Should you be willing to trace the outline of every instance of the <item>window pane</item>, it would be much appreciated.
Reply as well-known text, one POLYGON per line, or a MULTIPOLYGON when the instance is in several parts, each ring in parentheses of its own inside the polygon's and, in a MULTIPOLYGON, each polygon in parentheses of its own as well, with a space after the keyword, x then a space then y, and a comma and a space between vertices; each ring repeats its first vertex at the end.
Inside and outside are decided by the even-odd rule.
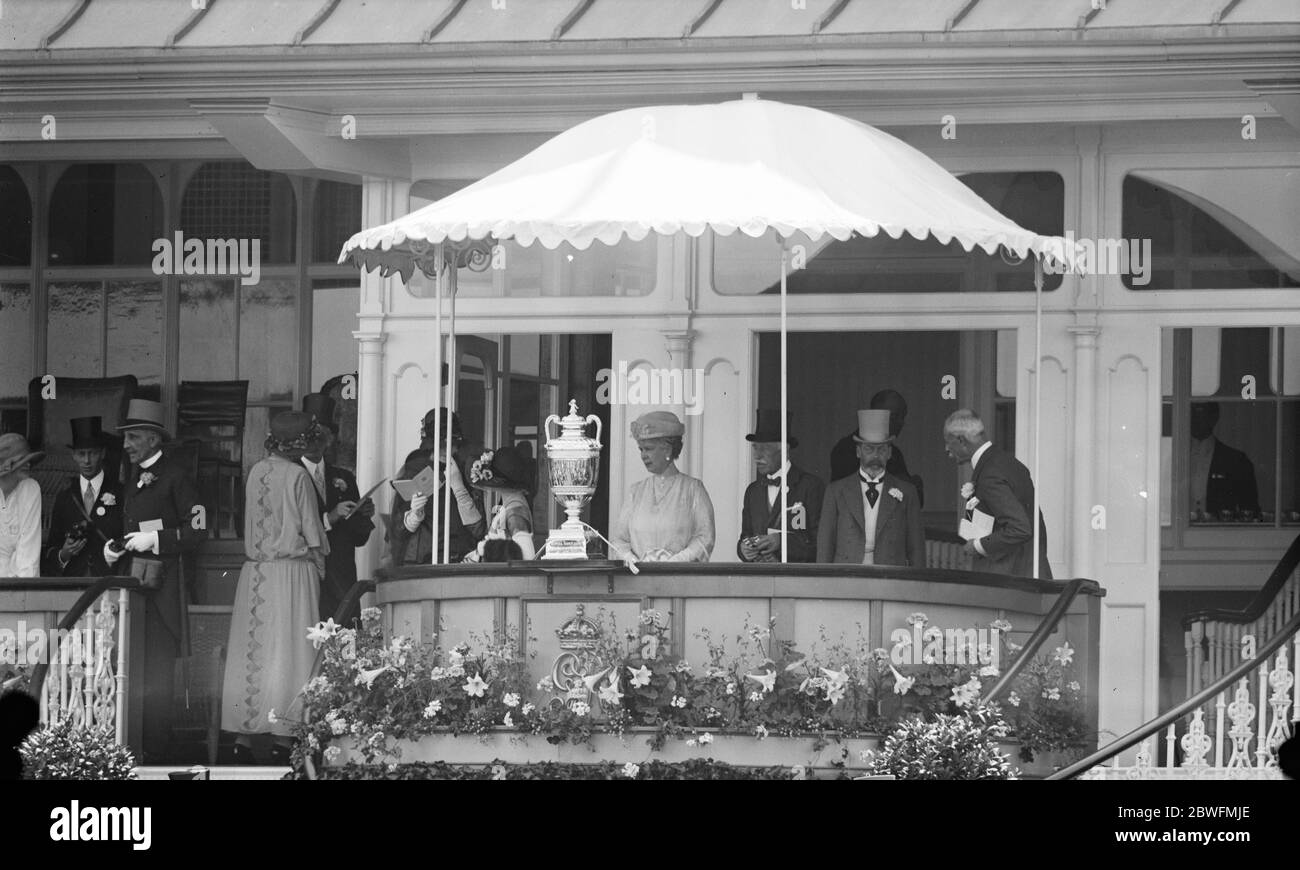
POLYGON ((1282 329, 1282 351, 1281 370, 1282 376, 1281 391, 1287 396, 1300 396, 1300 328, 1288 327, 1282 329))
POLYGON ((180 225, 185 238, 216 239, 260 239, 260 261, 264 264, 295 263, 296 198, 287 176, 260 170, 241 160, 204 163, 187 184, 182 202, 180 225))
POLYGON ((0 165, 0 267, 28 266, 31 260, 32 226, 31 200, 25 184, 13 168, 0 165))
POLYGON ((120 281, 107 283, 107 358, 106 376, 134 374, 141 386, 161 384, 162 360, 163 313, 161 283, 157 281, 139 282, 120 281))
POLYGON ((153 176, 140 164, 79 164, 69 168, 59 179, 52 194, 49 218, 49 265, 149 265, 154 257, 153 242, 163 236, 163 201, 159 186, 153 176))
POLYGON ((362 229, 361 222, 362 190, 360 185, 348 184, 325 180, 317 185, 314 196, 313 247, 313 261, 320 263, 335 263, 346 241, 355 233, 362 229))
POLYGON ((1276 492, 1276 403, 1264 401, 1193 402, 1189 469, 1190 507, 1193 522, 1260 522, 1262 510, 1272 511, 1276 492))
POLYGON ((179 312, 180 342, 179 364, 180 380, 234 380, 237 374, 236 355, 237 319, 236 280, 204 279, 188 279, 180 283, 180 308, 179 312))
POLYGON ((103 377, 103 291, 100 283, 91 283, 53 283, 47 286, 48 310, 47 371, 57 376, 74 377, 103 377))
POLYGON ((352 373, 358 370, 358 345, 352 334, 358 328, 359 287, 356 281, 345 282, 340 286, 334 286, 335 281, 313 281, 312 328, 312 367, 310 381, 315 389, 335 376, 352 373))
MULTIPOLYGON (((456 295, 463 297, 538 297, 543 294, 543 285, 550 287, 553 283, 545 272, 546 264, 554 264, 554 254, 535 242, 526 248, 508 239, 494 247, 484 270, 462 269, 456 275, 456 295)), ((418 297, 432 298, 434 292, 433 281, 417 272, 410 292, 418 297)), ((544 295, 560 295, 549 292, 544 295)))
POLYGON ((296 384, 298 355, 296 293, 295 282, 289 279, 275 280, 263 278, 258 285, 240 287, 241 297, 239 347, 239 378, 250 380, 249 401, 292 398, 296 384))
MULTIPOLYGON (((1250 238, 1266 249, 1273 244, 1240 217, 1213 203, 1201 199, 1206 208, 1215 208, 1223 220, 1231 223, 1236 232, 1197 204, 1172 191, 1144 179, 1129 175, 1123 182, 1121 235, 1126 239, 1151 239, 1152 262, 1149 282, 1139 284, 1132 280, 1143 276, 1124 275, 1122 279, 1126 288, 1138 290, 1271 288, 1300 286, 1300 275, 1293 271, 1281 271, 1242 236, 1250 238)), ((1278 263, 1285 263, 1284 257, 1278 257, 1278 263)))
MULTIPOLYGON (((792 243, 803 245, 807 264, 787 274, 788 293, 988 292, 1033 290, 1033 260, 1016 261, 1009 256, 987 254, 978 247, 967 254, 957 242, 942 245, 932 238, 918 240, 907 234, 895 240, 882 232, 871 238, 856 236, 842 243, 824 235, 817 243, 798 233, 792 243)), ((968 173, 959 179, 1006 217, 1035 232, 1060 236, 1064 231, 1064 184, 1059 174, 1043 172, 1015 173, 968 173)), ((739 232, 714 238, 714 286, 720 293, 742 295, 779 293, 780 247, 772 230, 756 240, 739 232)), ((1049 292, 1060 286, 1063 276, 1047 274, 1043 288, 1049 292)))
POLYGON ((613 247, 596 241, 584 251, 576 251, 566 244, 557 249, 562 271, 562 295, 577 296, 637 296, 649 294, 655 286, 658 235, 652 233, 639 242, 625 239, 613 247))
MULTIPOLYGON (((658 240, 652 235, 639 242, 625 240, 612 247, 596 241, 586 251, 580 251, 565 243, 552 252, 537 243, 525 248, 508 239, 493 250, 492 258, 481 271, 465 268, 458 273, 458 295, 465 297, 612 296, 634 296, 647 294, 653 290, 656 278, 658 240)), ((432 297, 434 293, 433 281, 417 273, 410 285, 410 292, 417 297, 432 297)))
POLYGON ((540 375, 540 336, 515 335, 509 337, 510 361, 511 373, 522 374, 540 375))
POLYGON ((1282 429, 1281 470, 1280 481, 1282 521, 1291 524, 1300 524, 1300 462, 1297 457, 1300 452, 1300 402, 1282 402, 1282 429))
POLYGON ((29 284, 3 283, 0 287, 0 359, 4 360, 0 368, 0 401, 14 401, 25 402, 28 382, 33 375, 32 368, 33 337, 31 311, 31 290, 29 284))
POLYGON ((1271 330, 1267 327, 1255 328, 1225 328, 1220 330, 1220 365, 1219 396, 1239 396, 1246 387, 1253 384, 1256 396, 1273 396, 1270 375, 1271 361, 1270 352, 1271 330))

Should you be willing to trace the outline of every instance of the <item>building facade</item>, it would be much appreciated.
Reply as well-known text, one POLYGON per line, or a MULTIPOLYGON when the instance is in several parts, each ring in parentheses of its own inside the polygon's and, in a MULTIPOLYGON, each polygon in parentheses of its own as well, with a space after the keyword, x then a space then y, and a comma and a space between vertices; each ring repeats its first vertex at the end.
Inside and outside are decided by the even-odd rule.
MULTIPOLYGON (((0 20, 4 114, 0 119, 0 410, 6 430, 27 426, 29 380, 44 375, 98 377, 129 373, 174 413, 183 380, 249 379, 243 462, 256 461, 269 415, 338 376, 356 375, 355 469, 363 487, 392 474, 415 441, 419 418, 440 399, 431 346, 435 315, 431 284, 336 266, 337 250, 352 231, 388 221, 494 171, 559 132, 603 112, 640 105, 759 97, 814 106, 877 125, 930 155, 1024 227, 1094 241, 1097 263, 1088 276, 1049 276, 1043 300, 1041 364, 1035 360, 1035 299, 1028 265, 909 239, 822 244, 791 282, 789 375, 803 466, 826 476, 829 450, 876 389, 899 388, 911 407, 899 444, 926 484, 926 525, 954 526, 960 477, 942 453, 941 420, 958 406, 979 409, 1000 441, 1037 469, 1055 576, 1090 576, 1104 585, 1101 727, 1122 734, 1181 694, 1182 612, 1250 597, 1300 527, 1300 14, 1284 0, 1132 4, 1061 0, 1026 9, 1008 0, 934 2, 683 0, 485 0, 420 5, 388 0, 263 4, 130 0, 7 2, 0 20), (1211 506, 1192 423, 1195 405, 1217 404, 1215 436, 1251 459, 1256 501, 1211 506), (191 239, 258 240, 259 273, 164 267, 155 243, 191 239), (1034 377, 1041 377, 1042 408, 1033 408, 1034 377)), ((593 522, 604 523, 640 475, 627 424, 644 409, 667 405, 688 423, 682 469, 705 480, 718 518, 717 560, 732 559, 743 490, 753 476, 745 441, 758 406, 776 403, 776 240, 663 237, 581 252, 500 245, 484 268, 462 269, 455 311, 456 363, 447 385, 473 437, 486 445, 543 443, 542 420, 575 399, 607 420, 607 485, 593 505, 593 522), (600 385, 655 369, 700 374, 698 394, 599 396, 600 385)), ((210 541, 201 607, 228 604, 223 572, 240 559, 237 539, 210 541)), ((378 538, 358 557, 368 571, 385 558, 378 538)), ((544 491, 536 499, 539 524, 553 516, 544 491)))

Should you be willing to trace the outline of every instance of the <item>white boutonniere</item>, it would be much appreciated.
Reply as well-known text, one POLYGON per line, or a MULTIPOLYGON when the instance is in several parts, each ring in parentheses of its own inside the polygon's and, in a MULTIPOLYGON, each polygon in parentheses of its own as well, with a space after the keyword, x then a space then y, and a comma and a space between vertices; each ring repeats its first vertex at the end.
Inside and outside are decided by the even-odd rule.
POLYGON ((341 492, 346 492, 347 488, 346 482, 341 478, 335 478, 332 482, 334 487, 341 492))
POLYGON ((960 492, 962 498, 969 499, 974 493, 974 485, 970 482, 962 484, 960 492))
POLYGON ((901 502, 904 497, 902 491, 897 488, 891 488, 889 491, 889 495, 901 502))
POLYGON ((148 471, 144 471, 140 476, 137 482, 137 488, 140 489, 150 486, 156 481, 156 476, 152 473, 148 471))
POLYGON ((976 497, 972 497, 967 500, 966 505, 966 510, 969 511, 973 510, 979 503, 979 499, 976 497))
POLYGON ((101 504, 107 507, 111 507, 117 504, 116 498, 113 493, 106 493, 101 494, 100 501, 101 504))

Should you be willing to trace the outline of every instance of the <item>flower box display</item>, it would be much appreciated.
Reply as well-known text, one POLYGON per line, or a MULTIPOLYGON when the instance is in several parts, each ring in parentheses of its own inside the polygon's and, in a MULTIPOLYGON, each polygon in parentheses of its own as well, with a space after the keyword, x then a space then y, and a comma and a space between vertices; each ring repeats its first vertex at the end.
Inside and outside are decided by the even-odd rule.
MULTIPOLYGON (((480 638, 445 651, 401 636, 385 639, 378 609, 366 609, 359 629, 342 629, 328 621, 310 630, 311 640, 325 647, 322 672, 304 688, 305 714, 297 726, 299 759, 308 754, 324 765, 439 763, 473 765, 558 763, 679 764, 705 759, 745 768, 785 768, 802 776, 877 773, 886 763, 914 778, 1005 778, 1018 766, 1024 776, 1051 772, 1025 766, 1035 748, 1054 748, 1052 740, 1075 745, 1076 720, 1067 715, 1074 700, 1068 683, 1069 646, 1057 649, 1053 663, 1033 662, 1015 685, 1034 703, 1015 698, 1007 718, 1034 735, 1039 745, 1014 744, 1001 709, 978 707, 981 681, 998 673, 988 665, 959 666, 894 664, 900 654, 880 649, 830 647, 813 658, 786 642, 772 642, 770 628, 750 627, 736 639, 736 655, 727 656, 722 640, 709 639, 710 661, 698 669, 670 651, 667 616, 653 609, 641 612, 637 625, 620 634, 585 613, 581 603, 557 631, 561 650, 548 676, 534 685, 517 637, 480 638), (1068 728, 1041 714, 1040 702, 1054 705, 1068 728)), ((923 628, 926 616, 916 613, 913 625, 923 628)))

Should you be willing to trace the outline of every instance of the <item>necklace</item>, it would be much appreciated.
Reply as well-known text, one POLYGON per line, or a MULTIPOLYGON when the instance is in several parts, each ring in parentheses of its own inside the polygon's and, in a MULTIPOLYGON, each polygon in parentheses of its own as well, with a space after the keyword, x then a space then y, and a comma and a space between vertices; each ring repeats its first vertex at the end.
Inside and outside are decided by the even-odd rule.
POLYGON ((651 477, 652 495, 652 505, 657 508, 672 487, 672 478, 666 478, 661 475, 651 477))

